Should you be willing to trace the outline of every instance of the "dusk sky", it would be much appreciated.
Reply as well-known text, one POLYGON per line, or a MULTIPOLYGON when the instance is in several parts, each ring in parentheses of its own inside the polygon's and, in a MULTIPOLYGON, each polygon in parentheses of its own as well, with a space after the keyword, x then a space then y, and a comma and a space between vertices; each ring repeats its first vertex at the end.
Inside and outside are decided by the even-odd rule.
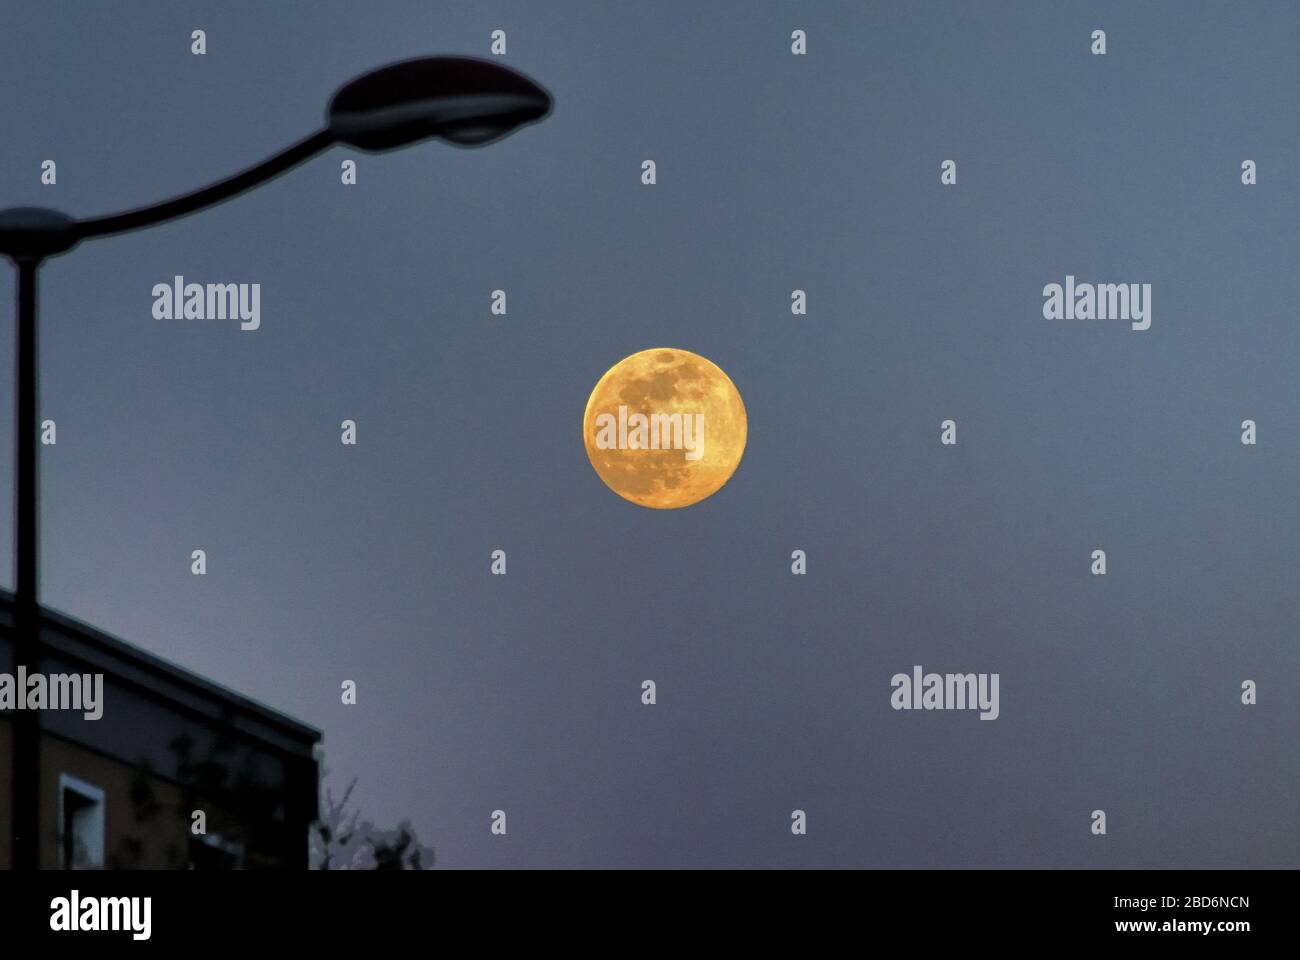
MULTIPOLYGON (((41 448, 42 602, 323 730, 327 784, 385 827, 408 817, 444 867, 1297 867, 1300 718, 1300 341, 1294 288, 1300 229, 1300 70, 1291 4, 774 2, 193 3, 141 0, 123 6, 8 4, 0 15, 0 206, 45 205, 84 217, 135 207, 223 178, 319 128, 331 92, 360 72, 417 54, 488 55, 491 31, 507 31, 505 64, 531 75, 555 96, 553 116, 500 143, 468 151, 433 142, 378 155, 337 147, 250 195, 148 231, 87 242, 41 269, 41 415, 57 421, 58 445, 41 448), (702 354, 730 375, 750 417, 744 461, 719 493, 685 510, 645 510, 611 493, 588 464, 580 429, 586 397, 609 366, 637 351, 666 345, 702 354), (925 670, 1000 673, 1000 717, 890 709, 891 676, 925 670), (261 325, 153 318, 153 285, 186 281, 261 283, 261 325), (1152 284, 1152 324, 1044 318, 1042 289, 1066 280, 1152 284), (1107 811, 1108 836, 1090 835, 1089 812, 1107 811), (492 550, 508 551, 508 576, 489 574, 492 550), (489 833, 492 810, 508 812, 508 836, 489 833), (791 315, 791 290, 807 290, 808 315, 791 315), (793 809, 807 810, 808 836, 791 836, 793 809), (1092 550, 1107 551, 1107 576, 1089 574, 1092 550), (492 290, 508 292, 508 315, 489 313, 492 290), (339 443, 342 420, 358 422, 358 445, 339 443), (339 183, 343 160, 358 160, 357 185, 339 183), (1107 31, 1107 55, 1089 54, 1092 30, 1107 31), (943 420, 958 422, 958 445, 940 445, 943 420), (207 551, 208 575, 190 574, 192 550, 207 551), (793 549, 807 551, 807 576, 790 574, 793 549), (791 55, 793 29, 807 31, 808 55, 791 55), (1258 705, 1240 703, 1244 679, 1258 681, 1258 705), (1258 445, 1239 442, 1245 418, 1258 422, 1258 445), (207 55, 190 54, 192 30, 207 31, 207 55), (340 703, 342 681, 358 682, 358 705, 340 703), (1241 185, 1244 159, 1258 163, 1258 185, 1241 185), (57 161, 57 185, 39 183, 45 159, 57 161), (657 705, 641 705, 644 679, 657 682, 657 705), (957 185, 939 183, 946 159, 957 161, 957 185)), ((12 499, 12 390, 0 391, 0 499, 12 499)), ((12 585, 12 530, 0 526, 0 582, 12 585)), ((12 323, 0 324, 0 370, 13 370, 12 323)))

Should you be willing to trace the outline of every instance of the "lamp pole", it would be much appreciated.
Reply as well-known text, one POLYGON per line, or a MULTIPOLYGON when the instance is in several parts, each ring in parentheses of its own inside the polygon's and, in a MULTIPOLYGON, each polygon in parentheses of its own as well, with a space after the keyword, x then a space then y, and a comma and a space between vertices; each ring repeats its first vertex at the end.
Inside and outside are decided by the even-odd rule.
MULTIPOLYGON (((9 258, 16 268, 17 332, 15 355, 15 629, 12 646, 15 666, 32 675, 40 670, 38 526, 38 356, 37 277, 45 258, 67 252, 84 239, 126 232, 183 216, 214 205, 259 186, 340 142, 368 152, 390 150, 434 137, 463 148, 488 144, 547 116, 552 97, 528 77, 490 61, 460 57, 427 57, 399 62, 362 75, 340 88, 327 106, 327 126, 268 159, 222 181, 158 204, 110 215, 79 220, 43 207, 0 210, 0 254, 9 258)), ((13 868, 32 871, 40 866, 40 755, 41 737, 38 711, 23 709, 14 712, 12 788, 13 868)))
MULTIPOLYGON (((15 434, 15 604, 14 663, 33 671, 39 669, 37 648, 38 604, 37 421, 37 355, 36 288, 40 258, 17 260, 17 334, 15 348, 16 415, 15 434)), ((20 709, 14 716, 13 743, 13 864, 16 869, 35 869, 38 863, 39 831, 40 732, 38 712, 20 709)))

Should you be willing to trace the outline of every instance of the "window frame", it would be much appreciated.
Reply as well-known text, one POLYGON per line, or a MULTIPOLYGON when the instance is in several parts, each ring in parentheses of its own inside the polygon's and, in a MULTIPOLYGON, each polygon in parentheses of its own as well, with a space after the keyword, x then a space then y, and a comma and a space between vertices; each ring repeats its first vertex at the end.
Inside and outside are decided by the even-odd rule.
POLYGON ((104 868, 104 852, 106 845, 106 806, 105 793, 103 789, 68 773, 61 772, 59 776, 58 807, 58 816, 60 847, 60 865, 62 869, 80 870, 104 868), (75 846, 69 854, 65 801, 66 794, 70 791, 79 795, 95 809, 98 839, 98 851, 88 850, 87 855, 98 852, 98 862, 89 866, 75 866, 75 846))

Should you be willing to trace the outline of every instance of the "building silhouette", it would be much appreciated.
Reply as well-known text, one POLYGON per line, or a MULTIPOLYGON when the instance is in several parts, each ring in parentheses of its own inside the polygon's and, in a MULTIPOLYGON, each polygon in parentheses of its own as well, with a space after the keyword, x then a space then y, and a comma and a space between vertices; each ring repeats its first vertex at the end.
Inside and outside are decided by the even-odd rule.
MULTIPOLYGON (((102 716, 91 721, 79 710, 0 711, 0 869, 13 866, 13 810, 20 791, 38 789, 39 864, 42 868, 173 869, 306 869, 309 825, 318 817, 318 731, 64 615, 41 610, 39 662, 27 669, 44 675, 103 674, 102 716), (14 725, 35 720, 40 725, 39 784, 14 777, 14 725)), ((0 674, 15 676, 13 643, 15 612, 12 594, 0 592, 0 674)))

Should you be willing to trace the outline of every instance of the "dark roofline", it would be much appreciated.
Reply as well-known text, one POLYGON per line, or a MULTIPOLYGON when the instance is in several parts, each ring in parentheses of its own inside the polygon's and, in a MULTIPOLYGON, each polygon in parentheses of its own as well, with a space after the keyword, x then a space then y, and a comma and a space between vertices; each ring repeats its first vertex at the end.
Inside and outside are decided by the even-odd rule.
MULTIPOLYGON (((211 715, 211 709, 205 710, 195 700, 245 716, 270 730, 265 732, 254 730, 245 731, 267 740, 266 733, 273 733, 272 741, 285 738, 300 750, 308 751, 323 739, 321 731, 194 673, 68 615, 41 607, 42 645, 52 653, 60 653, 89 661, 85 654, 89 653, 94 660, 108 660, 106 672, 117 673, 120 669, 129 683, 131 671, 140 672, 163 683, 142 684, 154 694, 201 713, 211 715), (52 643, 48 634, 51 628, 71 643, 52 643), (189 694, 188 699, 177 694, 189 694)), ((14 595, 9 591, 0 589, 0 626, 12 632, 14 621, 14 595)))

